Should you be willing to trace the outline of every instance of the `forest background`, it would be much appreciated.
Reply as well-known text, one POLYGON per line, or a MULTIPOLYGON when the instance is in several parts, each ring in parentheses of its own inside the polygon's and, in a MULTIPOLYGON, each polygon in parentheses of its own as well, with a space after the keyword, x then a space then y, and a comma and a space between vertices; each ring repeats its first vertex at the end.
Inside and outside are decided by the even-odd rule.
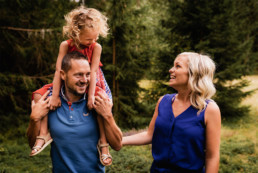
MULTIPOLYGON (((220 172, 257 172, 257 121, 258 113, 257 90, 258 24, 258 0, 194 0, 82 0, 78 2, 70 0, 0 0, 0 106, 0 172, 51 172, 51 163, 49 155, 49 148, 37 157, 29 158, 30 149, 27 144, 25 134, 29 119, 31 97, 31 93, 45 84, 52 82, 58 50, 61 41, 67 39, 62 36, 62 27, 64 23, 64 15, 74 8, 82 4, 99 10, 107 16, 110 28, 108 37, 98 39, 103 48, 101 60, 104 65, 103 70, 112 91, 114 104, 113 111, 116 121, 126 135, 147 127, 153 113, 158 98, 167 93, 176 92, 167 85, 169 78, 168 71, 171 67, 176 56, 180 53, 186 51, 194 51, 210 55, 216 63, 217 68, 214 81, 217 91, 213 98, 220 107, 222 115, 222 134, 220 168, 220 172)), ((151 146, 143 146, 139 147, 125 147, 119 152, 111 151, 114 158, 114 164, 105 170, 108 172, 148 172, 152 161, 151 146)))

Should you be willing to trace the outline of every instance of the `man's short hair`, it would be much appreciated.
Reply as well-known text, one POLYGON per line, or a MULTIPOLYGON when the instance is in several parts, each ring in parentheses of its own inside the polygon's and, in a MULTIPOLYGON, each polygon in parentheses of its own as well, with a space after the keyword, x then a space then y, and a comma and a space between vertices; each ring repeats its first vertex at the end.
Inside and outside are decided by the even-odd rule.
POLYGON ((61 66, 61 68, 64 72, 68 72, 71 68, 71 62, 72 58, 74 60, 84 59, 88 61, 88 58, 86 56, 79 52, 75 51, 71 52, 70 52, 66 54, 63 58, 61 66))

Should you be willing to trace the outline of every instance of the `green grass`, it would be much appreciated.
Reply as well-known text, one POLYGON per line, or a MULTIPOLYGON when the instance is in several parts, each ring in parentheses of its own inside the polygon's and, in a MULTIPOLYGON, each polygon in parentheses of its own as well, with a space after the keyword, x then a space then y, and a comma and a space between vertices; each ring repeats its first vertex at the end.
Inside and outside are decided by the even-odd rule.
POLYGON ((18 134, 24 134, 19 137, 14 137, 18 135, 17 134, 16 129, 10 129, 9 134, 4 136, 0 135, 0 173, 44 173, 51 172, 51 168, 52 166, 49 154, 50 148, 50 146, 46 149, 36 157, 29 157, 30 149, 28 145, 27 140, 25 136, 25 133, 27 124, 23 124, 19 129, 18 127, 18 134))
POLYGON ((111 173, 145 173, 149 172, 152 161, 151 148, 150 144, 146 146, 130 146, 122 148, 119 152, 118 152, 111 150, 111 153, 113 157, 114 158, 113 163, 111 166, 106 168, 106 172, 111 173))
MULTIPOLYGON (((257 132, 258 126, 257 122, 258 118, 258 91, 257 91, 243 101, 242 104, 251 106, 251 111, 249 116, 239 118, 231 119, 231 122, 227 120, 225 123, 222 121, 221 146, 220 172, 225 173, 240 172, 244 172, 253 173, 258 172, 258 166, 257 162, 258 158, 257 153, 257 141, 258 137, 257 132)), ((246 91, 253 90, 258 88, 258 75, 252 75, 245 78, 250 81, 250 86, 245 88, 246 91)))
MULTIPOLYGON (((253 95, 245 99, 241 104, 251 105, 251 112, 249 116, 232 119, 229 121, 222 121, 221 143, 220 173, 239 173, 244 172, 253 173, 258 172, 257 159, 258 161, 257 150, 257 130, 258 126, 257 122, 258 116, 258 92, 256 91, 253 95)), ((37 156, 30 158, 29 156, 30 150, 28 146, 27 141, 24 135, 27 127, 27 122, 26 124, 22 124, 18 127, 14 129, 10 129, 6 134, 0 134, 0 173, 46 173, 51 172, 51 162, 49 154, 50 148, 49 146, 41 153, 37 156)), ((128 146, 123 148, 118 152, 111 150, 110 151, 113 157, 113 162, 112 166, 106 168, 106 172, 111 173, 145 173, 149 172, 152 161, 151 150, 151 145, 145 146, 128 146)), ((245 90, 255 89, 258 85, 258 75, 254 76, 247 76, 248 80, 251 80, 251 85, 245 90)), ((145 80, 145 85, 149 85, 148 84, 145 80)))

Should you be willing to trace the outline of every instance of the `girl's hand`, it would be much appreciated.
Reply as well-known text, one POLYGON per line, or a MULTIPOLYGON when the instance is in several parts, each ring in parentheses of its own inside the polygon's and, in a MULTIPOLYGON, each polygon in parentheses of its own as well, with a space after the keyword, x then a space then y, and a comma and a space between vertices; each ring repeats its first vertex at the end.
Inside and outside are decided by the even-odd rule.
POLYGON ((94 96, 90 96, 88 97, 88 101, 87 105, 89 110, 92 110, 93 108, 93 106, 95 98, 94 96))
POLYGON ((61 106, 61 101, 59 95, 58 97, 52 96, 50 96, 49 107, 50 110, 54 110, 61 106))

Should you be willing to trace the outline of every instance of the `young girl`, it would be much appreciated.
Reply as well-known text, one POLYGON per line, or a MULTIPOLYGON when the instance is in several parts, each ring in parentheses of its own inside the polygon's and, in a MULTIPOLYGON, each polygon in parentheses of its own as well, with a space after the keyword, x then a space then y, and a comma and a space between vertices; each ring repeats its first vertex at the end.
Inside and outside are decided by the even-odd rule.
MULTIPOLYGON (((54 110, 61 105, 59 94, 61 85, 61 80, 60 76, 61 64, 63 58, 66 53, 73 51, 77 51, 82 53, 89 58, 87 59, 91 65, 91 76, 90 84, 88 92, 88 101, 87 105, 90 110, 93 108, 95 91, 96 92, 104 91, 108 96, 112 100, 111 92, 104 77, 104 75, 101 69, 102 64, 100 61, 100 57, 102 49, 100 44, 96 42, 99 36, 106 37, 108 31, 107 18, 95 9, 91 8, 86 8, 82 6, 73 10, 65 16, 66 24, 63 28, 63 34, 68 36, 69 40, 63 41, 60 45, 59 52, 56 65, 56 70, 53 82, 53 84, 49 84, 38 90, 33 93, 33 99, 40 97, 48 90, 53 90, 52 95, 49 102, 50 110, 54 110)), ((34 156, 39 153, 48 145, 53 141, 48 131, 47 124, 47 115, 41 122, 41 126, 40 133, 36 140, 34 147, 32 149, 30 156, 34 156)), ((112 164, 112 158, 108 150, 108 145, 106 139, 103 125, 103 121, 101 117, 97 116, 100 132, 100 138, 98 144, 98 149, 100 156, 100 160, 103 165, 107 166, 112 164)))

